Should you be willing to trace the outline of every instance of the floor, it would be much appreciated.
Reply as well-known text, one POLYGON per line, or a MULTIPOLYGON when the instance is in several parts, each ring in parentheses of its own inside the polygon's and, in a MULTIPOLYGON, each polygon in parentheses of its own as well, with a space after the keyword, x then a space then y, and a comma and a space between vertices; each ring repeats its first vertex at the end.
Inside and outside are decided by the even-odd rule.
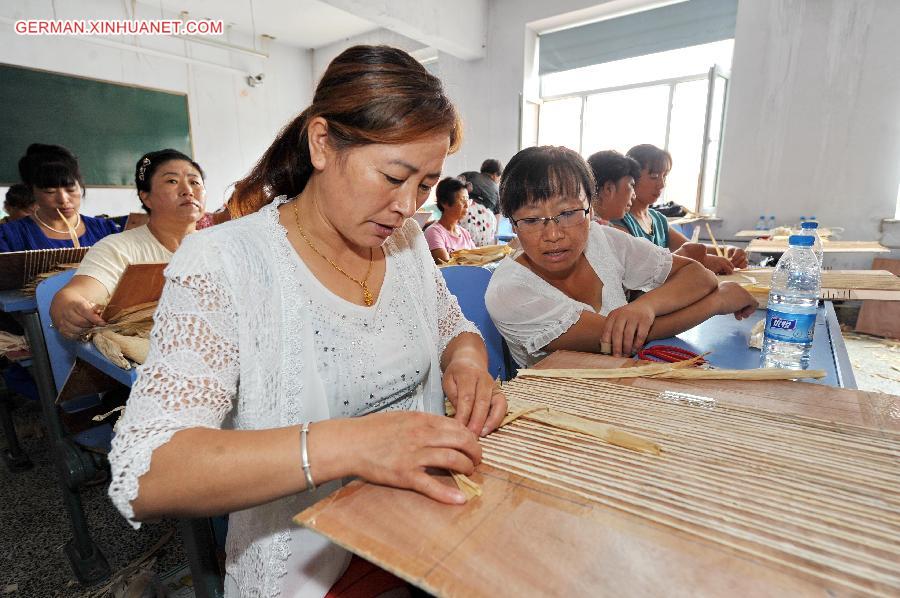
MULTIPOLYGON (((36 598, 121 596, 121 579, 92 588, 83 588, 76 582, 60 549, 70 536, 69 525, 61 500, 48 448, 41 434, 40 415, 36 404, 28 403, 15 412, 16 425, 22 437, 22 445, 36 466, 25 473, 12 474, 0 464, 0 598, 36 598)), ((132 530, 107 499, 105 483, 81 491, 94 539, 102 548, 114 571, 119 571, 146 553, 168 535, 168 539, 149 560, 147 580, 166 585, 169 595, 184 598, 192 597, 184 552, 173 520, 144 525, 139 531, 132 530)), ((859 389, 900 395, 900 342, 854 333, 847 329, 844 336, 859 389)))
MULTIPOLYGON (((76 581, 62 552, 62 546, 71 536, 70 525, 63 506, 56 475, 40 423, 40 414, 36 403, 27 403, 13 413, 23 448, 34 462, 34 469, 20 473, 11 473, 0 463, 0 598, 41 598, 121 596, 121 579, 116 578, 92 588, 84 588, 76 581)), ((113 571, 119 571, 146 553, 168 535, 168 539, 144 565, 148 572, 142 581, 161 584, 185 585, 186 559, 174 520, 146 524, 138 531, 133 530, 111 504, 106 495, 106 483, 83 489, 81 494, 92 536, 106 556, 113 571)), ((182 598, 193 596, 193 592, 179 588, 168 592, 182 598)))

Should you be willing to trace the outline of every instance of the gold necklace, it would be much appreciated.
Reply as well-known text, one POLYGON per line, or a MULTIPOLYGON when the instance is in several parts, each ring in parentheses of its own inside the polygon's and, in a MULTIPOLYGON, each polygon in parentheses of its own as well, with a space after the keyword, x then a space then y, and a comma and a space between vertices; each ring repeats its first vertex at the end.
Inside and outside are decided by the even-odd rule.
POLYGON ((360 281, 350 275, 332 260, 320 252, 312 243, 305 233, 300 223, 298 204, 298 199, 293 200, 293 209, 296 225, 301 236, 310 248, 319 256, 325 260, 336 270, 347 278, 360 286, 363 292, 363 299, 365 306, 369 307, 373 305, 374 301, 374 297, 368 287, 367 282, 372 269, 374 257, 374 252, 370 247, 370 258, 368 268, 364 278, 360 281))
MULTIPOLYGON (((50 226, 40 219, 38 215, 37 210, 32 214, 39 224, 40 224, 49 230, 54 232, 58 234, 70 234, 70 230, 59 230, 50 226)), ((73 228, 77 229, 81 222, 80 212, 76 216, 76 223, 73 228)))

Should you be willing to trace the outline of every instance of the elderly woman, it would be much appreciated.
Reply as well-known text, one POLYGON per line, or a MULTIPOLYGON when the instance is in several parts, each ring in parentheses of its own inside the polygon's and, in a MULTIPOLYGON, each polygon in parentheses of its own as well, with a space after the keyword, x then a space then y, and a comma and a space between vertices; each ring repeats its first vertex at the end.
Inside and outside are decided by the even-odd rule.
POLYGON ((436 263, 441 263, 449 261, 451 252, 462 249, 474 249, 475 245, 469 232, 460 225, 460 221, 466 214, 471 205, 465 185, 457 179, 448 177, 439 182, 436 189, 436 201, 441 213, 440 219, 425 230, 425 238, 432 255, 436 263))
POLYGON ((80 337, 88 328, 105 325, 98 313, 99 307, 107 303, 125 269, 131 264, 154 263, 168 263, 184 238, 195 230, 196 223, 204 214, 206 195, 203 170, 191 158, 176 150, 167 149, 144 154, 135 165, 135 183, 142 206, 150 215, 147 224, 102 239, 88 251, 71 281, 55 295, 50 312, 54 324, 64 336, 73 339, 80 337))
POLYGON ((118 226, 110 220, 80 215, 81 204, 84 193, 84 184, 76 157, 66 148, 54 145, 32 144, 17 165, 23 182, 30 190, 36 205, 30 217, 0 224, 0 252, 73 247, 76 237, 79 245, 83 247, 92 245, 107 235, 118 232, 118 226))
POLYGON ((698 263, 591 220, 590 198, 594 195, 594 181, 586 162, 575 152, 566 148, 545 146, 523 149, 509 162, 501 180, 500 196, 502 213, 510 219, 521 243, 521 249, 504 259, 492 277, 486 295, 487 308, 519 364, 529 366, 556 349, 598 352, 607 344, 614 355, 628 355, 640 349, 646 340, 668 337, 690 328, 715 314, 732 313, 739 319, 747 316, 756 308, 756 301, 739 286, 725 283, 717 287, 715 276, 698 263), (626 303, 625 288, 648 291, 633 303, 626 303))
POLYGON ((626 155, 640 164, 640 173, 634 188, 635 196, 629 212, 620 219, 613 221, 613 225, 636 237, 647 239, 659 246, 699 262, 712 271, 718 274, 730 274, 736 268, 745 268, 748 264, 746 253, 742 249, 727 245, 722 247, 731 258, 719 257, 712 245, 692 243, 681 233, 669 226, 665 216, 659 212, 650 208, 659 198, 665 186, 667 176, 672 167, 672 157, 668 152, 650 144, 643 144, 631 148, 626 155))
POLYGON ((439 80, 408 54, 389 47, 355 46, 337 56, 320 79, 311 105, 286 126, 247 177, 237 183, 229 210, 247 216, 188 236, 166 270, 166 285, 156 314, 149 356, 139 373, 109 455, 113 475, 109 493, 115 505, 133 523, 168 515, 192 516, 231 513, 226 548, 226 596, 324 596, 348 565, 349 553, 310 530, 291 526, 292 516, 334 490, 346 476, 413 490, 444 503, 464 503, 463 493, 428 474, 429 467, 470 474, 482 455, 476 438, 498 427, 507 405, 488 372, 485 346, 473 325, 465 319, 433 261, 419 226, 411 218, 440 178, 444 160, 461 143, 460 121, 439 80), (445 395, 457 409, 454 420, 444 416, 445 395))

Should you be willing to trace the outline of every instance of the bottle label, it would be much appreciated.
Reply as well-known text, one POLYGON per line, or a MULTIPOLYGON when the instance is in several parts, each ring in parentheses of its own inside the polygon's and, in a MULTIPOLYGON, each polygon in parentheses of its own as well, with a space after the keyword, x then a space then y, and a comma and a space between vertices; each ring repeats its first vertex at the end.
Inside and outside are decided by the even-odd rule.
POLYGON ((815 312, 811 313, 790 313, 768 309, 765 331, 765 337, 777 341, 801 344, 806 344, 812 342, 813 338, 816 316, 815 312))

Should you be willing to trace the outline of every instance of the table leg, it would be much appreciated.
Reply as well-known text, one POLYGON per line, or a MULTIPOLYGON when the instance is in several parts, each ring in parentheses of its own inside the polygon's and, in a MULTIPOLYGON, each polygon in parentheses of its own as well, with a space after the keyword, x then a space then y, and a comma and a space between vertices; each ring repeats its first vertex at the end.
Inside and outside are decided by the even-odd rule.
POLYGON ((32 351, 33 365, 44 421, 47 429, 50 446, 59 473, 58 480, 63 496, 63 501, 73 527, 74 537, 66 544, 64 549, 76 577, 82 584, 92 585, 110 576, 110 568, 105 557, 91 538, 80 497, 77 491, 78 481, 72 474, 77 468, 82 472, 91 466, 90 460, 85 464, 79 463, 79 467, 73 467, 71 444, 66 442, 65 434, 56 404, 56 390, 38 313, 32 312, 19 312, 19 318, 32 351))

